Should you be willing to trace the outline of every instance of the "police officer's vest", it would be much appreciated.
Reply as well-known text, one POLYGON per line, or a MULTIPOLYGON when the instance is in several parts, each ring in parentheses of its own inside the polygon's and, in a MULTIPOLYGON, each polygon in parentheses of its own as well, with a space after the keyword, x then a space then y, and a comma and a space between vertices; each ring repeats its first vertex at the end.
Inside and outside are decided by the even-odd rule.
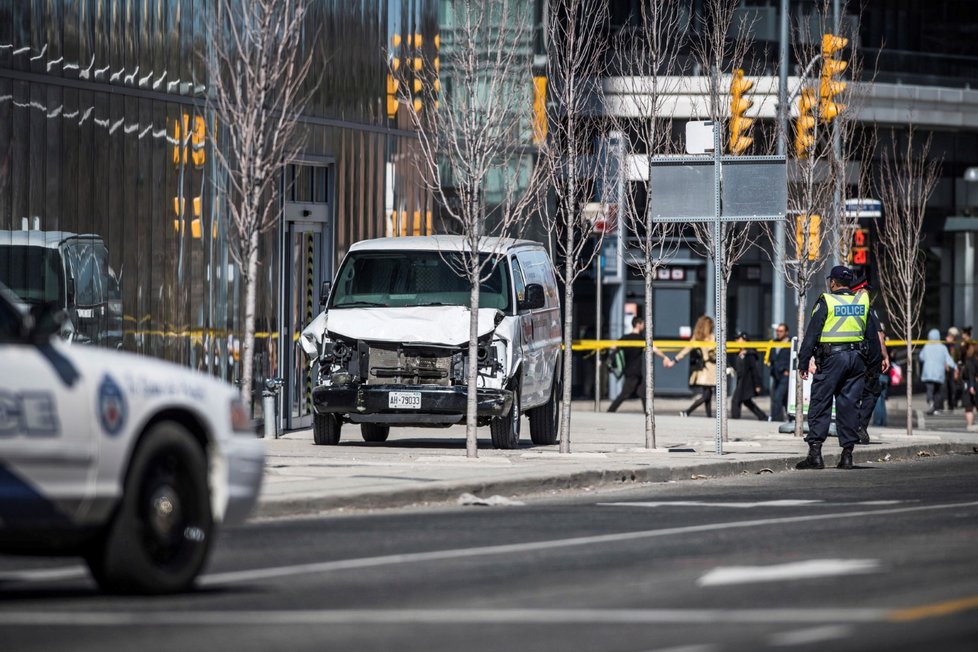
POLYGON ((859 292, 853 295, 825 293, 822 295, 827 307, 827 313, 820 337, 820 343, 848 343, 864 341, 869 314, 869 297, 867 292, 859 292))

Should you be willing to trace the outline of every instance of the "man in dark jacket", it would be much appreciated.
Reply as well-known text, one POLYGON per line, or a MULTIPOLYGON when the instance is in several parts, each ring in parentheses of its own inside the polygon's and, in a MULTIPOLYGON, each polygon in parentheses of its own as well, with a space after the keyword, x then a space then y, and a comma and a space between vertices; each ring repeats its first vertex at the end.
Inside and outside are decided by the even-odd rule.
MULTIPOLYGON (((770 350, 771 404, 771 420, 780 421, 784 420, 790 379, 790 367, 791 351, 790 347, 778 347, 770 350)), ((787 324, 781 323, 776 328, 775 339, 779 342, 789 342, 789 332, 787 324)))
MULTIPOLYGON (((624 379, 622 391, 614 400, 607 411, 612 412, 617 411, 623 401, 636 395, 641 398, 644 412, 646 403, 645 398, 645 378, 644 347, 638 346, 622 347, 624 359, 624 379)), ((630 341, 645 341, 645 322, 643 318, 637 316, 632 319, 632 332, 622 336, 621 340, 630 341)), ((673 362, 653 345, 653 354, 660 357, 667 368, 672 366, 673 362)))
POLYGON ((864 293, 854 295, 849 288, 853 281, 852 273, 847 267, 839 265, 832 268, 827 280, 829 292, 823 293, 815 304, 798 356, 799 372, 803 380, 807 380, 810 360, 814 357, 817 366, 812 385, 808 414, 809 432, 805 439, 810 448, 807 457, 795 466, 799 469, 824 469, 821 448, 827 437, 832 417, 833 399, 835 403, 837 430, 842 453, 838 468, 853 469, 852 450, 858 439, 859 410, 865 378, 866 360, 881 356, 878 336, 866 337, 870 328, 869 297, 864 293))

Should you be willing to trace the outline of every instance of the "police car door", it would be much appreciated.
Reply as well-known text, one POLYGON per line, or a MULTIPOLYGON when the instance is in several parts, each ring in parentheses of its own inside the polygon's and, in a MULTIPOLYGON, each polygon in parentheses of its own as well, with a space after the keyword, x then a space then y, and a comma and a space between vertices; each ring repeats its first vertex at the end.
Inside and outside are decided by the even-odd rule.
POLYGON ((92 392, 81 373, 69 359, 70 348, 26 342, 20 332, 20 315, 14 307, 0 298, 0 446, 0 528, 47 527, 69 524, 86 502, 95 471, 91 421, 94 408, 92 392))

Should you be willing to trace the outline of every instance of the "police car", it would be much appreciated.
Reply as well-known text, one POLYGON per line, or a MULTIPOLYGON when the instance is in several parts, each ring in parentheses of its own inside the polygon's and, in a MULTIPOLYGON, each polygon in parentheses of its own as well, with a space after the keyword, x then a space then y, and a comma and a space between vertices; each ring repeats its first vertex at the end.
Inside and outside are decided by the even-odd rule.
POLYGON ((82 555, 101 588, 116 592, 163 593, 190 589, 206 560, 218 524, 243 520, 256 501, 263 471, 264 449, 233 386, 166 362, 120 352, 65 344, 55 337, 63 311, 39 305, 28 308, 0 284, 0 552, 36 555, 82 555))

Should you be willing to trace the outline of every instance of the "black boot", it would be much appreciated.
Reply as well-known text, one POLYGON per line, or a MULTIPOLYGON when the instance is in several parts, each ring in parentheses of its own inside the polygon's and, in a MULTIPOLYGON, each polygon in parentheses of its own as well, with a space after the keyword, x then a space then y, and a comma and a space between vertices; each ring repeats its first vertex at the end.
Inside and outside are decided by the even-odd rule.
POLYGON ((796 469, 804 470, 809 469, 824 469, 824 462, 821 453, 822 444, 819 442, 810 442, 808 456, 796 465, 796 469))
POLYGON ((849 470, 854 468, 853 461, 853 447, 851 446, 843 448, 840 460, 836 468, 849 470))
POLYGON ((857 432, 859 439, 858 443, 862 445, 866 445, 870 443, 870 436, 865 428, 860 427, 857 432))

